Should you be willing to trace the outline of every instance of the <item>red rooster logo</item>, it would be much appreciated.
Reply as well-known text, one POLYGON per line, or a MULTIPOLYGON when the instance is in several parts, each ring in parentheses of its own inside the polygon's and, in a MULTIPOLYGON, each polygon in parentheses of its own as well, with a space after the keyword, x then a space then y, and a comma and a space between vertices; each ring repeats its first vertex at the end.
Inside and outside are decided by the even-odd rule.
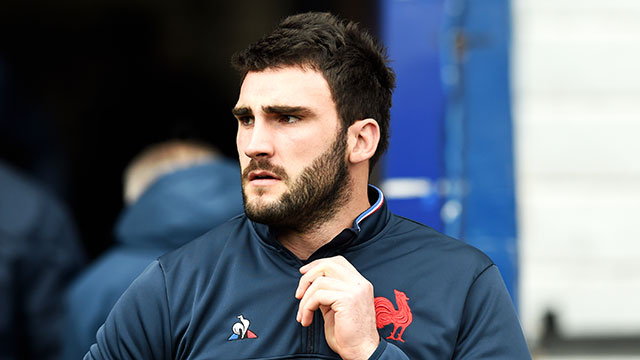
POLYGON ((396 304, 399 306, 397 311, 391 301, 383 297, 376 297, 374 300, 376 315, 376 326, 380 329, 389 324, 393 324, 393 330, 387 339, 396 340, 403 342, 402 335, 406 329, 411 323, 413 319, 412 313, 407 301, 409 299, 404 292, 394 289, 396 304))

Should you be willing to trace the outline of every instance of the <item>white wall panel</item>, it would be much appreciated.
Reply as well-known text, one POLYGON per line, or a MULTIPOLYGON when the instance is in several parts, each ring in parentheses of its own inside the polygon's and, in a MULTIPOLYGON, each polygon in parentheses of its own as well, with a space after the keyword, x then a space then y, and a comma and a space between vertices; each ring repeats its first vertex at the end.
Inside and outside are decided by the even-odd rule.
POLYGON ((521 315, 527 336, 534 344, 540 334, 542 317, 547 309, 556 310, 561 329, 567 336, 619 334, 637 334, 640 330, 640 229, 638 222, 640 212, 640 64, 640 0, 513 0, 513 90, 521 256, 521 315))

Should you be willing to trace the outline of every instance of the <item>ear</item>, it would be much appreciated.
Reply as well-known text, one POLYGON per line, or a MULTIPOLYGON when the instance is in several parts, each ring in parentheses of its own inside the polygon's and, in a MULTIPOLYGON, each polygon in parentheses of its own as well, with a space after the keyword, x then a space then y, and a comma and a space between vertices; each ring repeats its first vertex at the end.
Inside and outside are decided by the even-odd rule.
POLYGON ((367 161, 373 156, 377 149, 380 138, 380 131, 378 123, 374 119, 369 118, 355 121, 349 128, 347 133, 348 139, 348 158, 349 162, 355 164, 367 161))

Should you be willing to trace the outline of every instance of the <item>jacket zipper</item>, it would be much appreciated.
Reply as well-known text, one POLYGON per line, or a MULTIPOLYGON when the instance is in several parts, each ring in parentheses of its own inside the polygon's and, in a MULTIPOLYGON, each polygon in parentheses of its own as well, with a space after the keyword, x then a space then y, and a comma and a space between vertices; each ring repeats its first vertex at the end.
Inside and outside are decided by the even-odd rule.
POLYGON ((315 312, 314 315, 314 319, 312 324, 308 327, 307 338, 307 352, 308 354, 312 354, 314 350, 314 329, 316 324, 315 323, 315 312))
POLYGON ((318 327, 320 323, 321 317, 320 315, 319 317, 319 310, 315 310, 313 317, 313 321, 311 325, 308 329, 307 336, 307 354, 311 354, 315 353, 315 338, 318 327))

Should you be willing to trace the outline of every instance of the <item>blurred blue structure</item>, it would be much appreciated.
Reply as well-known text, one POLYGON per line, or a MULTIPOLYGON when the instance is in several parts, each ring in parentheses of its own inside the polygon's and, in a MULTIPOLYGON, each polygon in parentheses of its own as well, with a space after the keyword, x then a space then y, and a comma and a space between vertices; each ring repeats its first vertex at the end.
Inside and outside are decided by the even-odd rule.
POLYGON ((383 41, 387 45, 396 75, 396 85, 391 112, 391 142, 384 161, 383 187, 391 208, 396 212, 441 230, 443 226, 440 215, 443 199, 437 190, 439 181, 445 176, 444 159, 444 120, 446 103, 440 79, 439 30, 442 20, 442 12, 443 0, 403 1, 390 0, 382 0, 380 9, 383 41))
POLYGON ((417 220, 480 248, 492 258, 499 268, 516 306, 518 302, 518 261, 509 77, 510 9, 508 0, 488 0, 480 3, 462 0, 381 0, 383 39, 389 50, 397 76, 397 89, 395 93, 391 127, 392 140, 384 163, 383 184, 391 209, 398 214, 417 220))

